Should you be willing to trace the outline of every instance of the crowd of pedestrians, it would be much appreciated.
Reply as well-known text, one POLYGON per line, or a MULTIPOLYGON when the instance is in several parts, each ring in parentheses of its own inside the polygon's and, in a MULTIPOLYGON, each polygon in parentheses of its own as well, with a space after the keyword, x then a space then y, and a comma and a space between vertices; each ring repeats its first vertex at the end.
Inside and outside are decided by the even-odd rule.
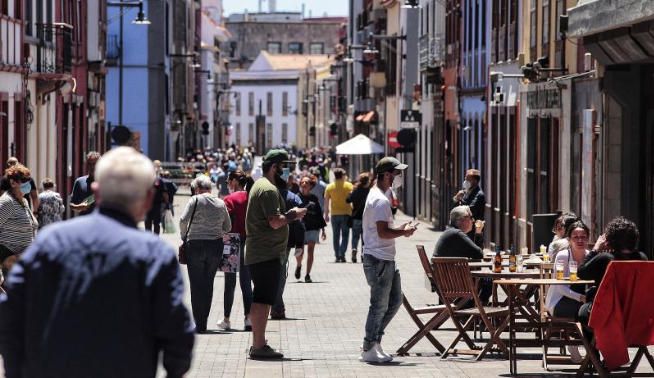
MULTIPOLYGON (((327 241, 325 229, 330 222, 333 233, 332 245, 336 264, 346 262, 346 250, 351 247, 351 263, 363 262, 363 272, 371 292, 360 361, 385 364, 393 359, 381 346, 383 335, 402 303, 401 277, 395 262, 395 238, 413 236, 417 223, 394 224, 395 193, 401 186, 407 165, 392 157, 381 158, 372 172, 361 172, 352 184, 344 168, 331 164, 335 159, 320 151, 290 151, 275 148, 267 152, 257 167, 252 150, 233 147, 223 151, 205 152, 190 158, 201 166, 190 186, 192 195, 180 215, 179 233, 185 244, 184 255, 176 255, 158 236, 165 212, 172 211, 177 188, 160 162, 153 162, 129 147, 119 147, 102 156, 94 151, 87 154, 87 174, 75 180, 69 208, 78 218, 61 223, 66 206, 52 179, 43 179, 41 193, 36 193, 29 168, 10 158, 2 179, 0 202, 0 259, 6 280, 0 299, 0 345, 7 376, 94 376, 98 370, 109 376, 137 375, 155 376, 157 355, 163 351, 163 364, 170 377, 182 376, 189 369, 195 333, 208 333, 215 276, 227 258, 232 269, 222 269, 225 273, 223 318, 216 326, 223 330, 232 330, 232 312, 237 278, 243 299, 243 329, 253 334, 250 359, 280 359, 284 355, 267 344, 266 332, 268 319, 286 319, 284 294, 292 252, 295 262, 294 278, 311 284, 316 244, 327 241), (182 305, 183 287, 178 261, 187 265, 191 297, 191 313, 182 305), (117 349, 117 340, 135 340, 117 349), (147 232, 138 232, 137 225, 142 221, 147 232), (115 317, 115 309, 120 307, 123 315, 115 317)), ((588 250, 589 228, 573 213, 563 213, 555 222, 548 254, 557 263, 579 266, 578 277, 594 279, 598 286, 610 260, 646 260, 646 256, 636 251, 638 231, 634 223, 619 217, 609 224, 592 252, 588 250)), ((449 226, 438 241, 433 255, 482 259, 485 198, 480 186, 481 172, 469 169, 462 190, 454 196, 449 226)), ((547 292, 546 307, 555 316, 575 318, 587 326, 593 295, 585 286, 560 284, 547 292)), ((480 282, 481 302, 488 302, 492 287, 490 282, 480 282)), ((571 356, 579 358, 578 351, 571 349, 571 356)))

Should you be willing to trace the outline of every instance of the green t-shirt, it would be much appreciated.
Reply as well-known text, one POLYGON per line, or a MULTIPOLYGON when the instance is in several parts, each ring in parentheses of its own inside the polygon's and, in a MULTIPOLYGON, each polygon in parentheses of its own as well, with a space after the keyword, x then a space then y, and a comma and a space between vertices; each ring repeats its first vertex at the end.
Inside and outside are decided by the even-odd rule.
POLYGON ((278 189, 266 178, 264 177, 257 180, 250 191, 246 216, 246 239, 245 264, 249 265, 261 262, 277 259, 283 259, 286 253, 288 234, 288 226, 284 226, 277 229, 270 227, 267 216, 283 214, 286 210, 285 203, 278 189))

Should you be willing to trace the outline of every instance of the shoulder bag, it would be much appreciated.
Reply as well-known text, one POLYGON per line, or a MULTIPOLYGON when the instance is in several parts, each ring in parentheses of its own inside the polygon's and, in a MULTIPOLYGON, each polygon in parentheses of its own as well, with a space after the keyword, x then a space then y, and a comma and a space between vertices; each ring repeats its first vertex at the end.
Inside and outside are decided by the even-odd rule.
POLYGON ((187 241, 191 226, 197 206, 198 200, 197 198, 196 198, 192 213, 185 235, 182 239, 182 244, 179 246, 178 251, 178 259, 180 264, 187 264, 187 254, 186 256, 187 241))

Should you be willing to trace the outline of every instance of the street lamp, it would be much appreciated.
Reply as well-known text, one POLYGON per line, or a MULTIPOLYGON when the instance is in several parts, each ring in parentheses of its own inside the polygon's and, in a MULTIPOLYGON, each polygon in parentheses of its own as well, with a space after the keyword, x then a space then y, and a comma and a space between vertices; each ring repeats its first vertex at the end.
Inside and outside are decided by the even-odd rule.
POLYGON ((108 7, 115 7, 119 8, 120 17, 119 22, 120 22, 119 33, 119 117, 118 121, 119 125, 123 125, 123 54, 124 50, 123 41, 123 8, 138 8, 137 17, 132 22, 132 24, 149 26, 151 23, 147 18, 143 10, 143 1, 136 2, 127 1, 111 2, 106 3, 108 7))

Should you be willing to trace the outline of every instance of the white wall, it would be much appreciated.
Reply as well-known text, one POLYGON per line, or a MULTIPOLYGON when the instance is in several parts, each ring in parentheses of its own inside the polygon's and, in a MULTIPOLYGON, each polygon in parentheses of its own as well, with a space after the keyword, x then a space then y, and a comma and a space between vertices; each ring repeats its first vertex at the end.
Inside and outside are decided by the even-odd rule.
POLYGON ((255 118, 259 111, 259 101, 262 101, 262 114, 266 116, 266 124, 271 123, 273 131, 272 143, 273 147, 282 144, 282 124, 288 124, 287 145, 294 145, 296 140, 297 117, 294 113, 296 110, 300 112, 302 110, 297 108, 297 84, 286 84, 258 85, 246 84, 242 82, 233 82, 231 90, 237 93, 241 103, 241 111, 240 116, 236 116, 236 101, 233 95, 230 95, 230 120, 231 128, 230 143, 236 143, 237 128, 239 124, 241 129, 240 134, 240 145, 246 145, 251 141, 256 144, 254 137, 249 134, 249 126, 250 122, 256 130, 255 118), (288 103, 289 109, 286 116, 282 116, 282 106, 283 92, 288 92, 288 103), (272 92, 273 103, 272 116, 267 115, 267 92, 272 92), (249 108, 248 101, 250 92, 254 92, 254 113, 251 117, 248 112, 249 108))

